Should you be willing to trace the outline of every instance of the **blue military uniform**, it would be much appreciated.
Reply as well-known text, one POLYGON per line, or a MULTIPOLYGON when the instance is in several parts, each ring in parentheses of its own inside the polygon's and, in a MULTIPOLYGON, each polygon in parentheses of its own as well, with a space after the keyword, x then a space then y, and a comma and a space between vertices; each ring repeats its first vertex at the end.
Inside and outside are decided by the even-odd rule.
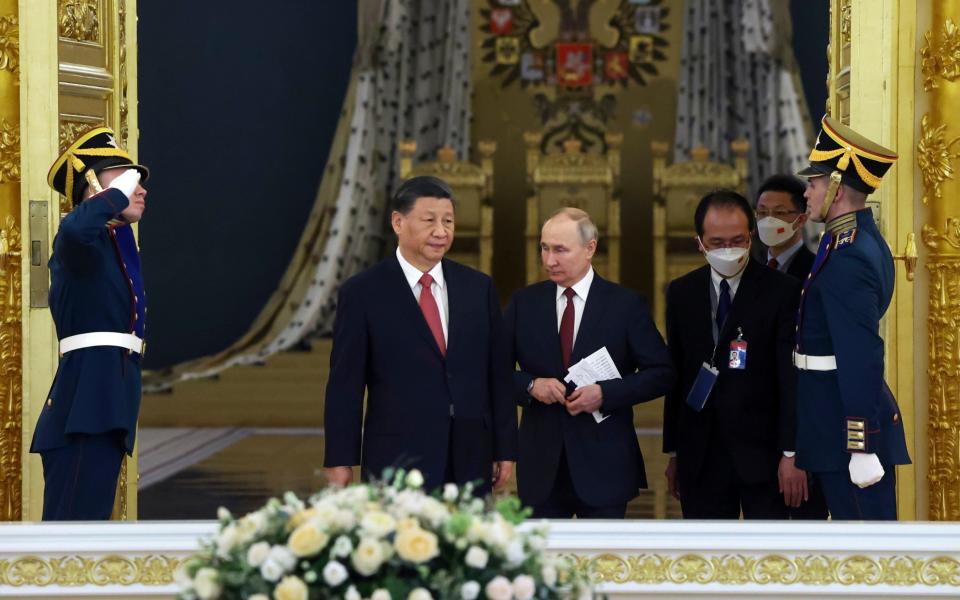
POLYGON ((116 491, 116 484, 124 453, 132 454, 141 397, 140 362, 145 326, 146 303, 138 250, 131 226, 117 219, 130 202, 122 191, 110 188, 82 201, 87 168, 96 173, 112 168, 135 168, 147 175, 146 168, 133 164, 126 152, 116 147, 111 130, 99 127, 81 136, 56 162, 49 175, 50 185, 73 201, 75 208, 62 220, 49 265, 51 276, 49 303, 61 347, 61 357, 54 382, 35 428, 31 451, 42 455, 45 481, 43 520, 88 520, 109 519, 116 491))
MULTIPOLYGON (((798 389, 797 466, 815 474, 821 482, 833 519, 896 520, 895 465, 909 464, 900 409, 884 380, 884 349, 878 326, 893 296, 895 277, 892 255, 873 219, 870 208, 838 216, 827 223, 810 275, 805 283, 798 318, 795 362, 799 369, 798 389), (885 472, 880 482, 862 489, 852 483, 848 469, 851 452, 876 454, 885 472)), ((817 145, 810 154, 811 165, 799 174, 809 177, 832 176, 840 183, 870 194, 897 155, 868 141, 844 126, 825 117, 817 145)))

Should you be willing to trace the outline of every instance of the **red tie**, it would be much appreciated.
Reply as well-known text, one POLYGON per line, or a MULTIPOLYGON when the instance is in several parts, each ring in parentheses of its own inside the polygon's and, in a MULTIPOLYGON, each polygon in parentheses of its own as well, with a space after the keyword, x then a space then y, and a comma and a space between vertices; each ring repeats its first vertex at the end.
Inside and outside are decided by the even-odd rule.
POLYGON ((779 266, 778 260, 774 257, 771 257, 768 262, 767 265, 771 268, 776 270, 779 266))
POLYGON ((419 304, 427 324, 431 331, 441 353, 445 357, 446 349, 446 345, 438 307, 431 288, 433 281, 431 274, 424 273, 419 281, 422 287, 419 299, 419 304))
POLYGON ((566 288, 563 293, 567 299, 565 308, 561 318, 559 331, 560 343, 564 369, 569 368, 571 359, 574 334, 575 311, 573 302, 573 298, 576 294, 572 288, 566 288))

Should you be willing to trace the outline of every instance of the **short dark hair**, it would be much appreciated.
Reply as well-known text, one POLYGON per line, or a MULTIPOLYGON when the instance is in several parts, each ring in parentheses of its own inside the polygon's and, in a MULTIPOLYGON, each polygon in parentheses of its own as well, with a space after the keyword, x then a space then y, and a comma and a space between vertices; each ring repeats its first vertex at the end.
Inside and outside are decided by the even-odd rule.
POLYGON ((445 198, 450 200, 455 210, 456 204, 452 190, 446 182, 439 178, 432 176, 417 176, 404 181, 394 193, 391 203, 391 210, 406 215, 411 211, 417 199, 423 197, 445 198))
POLYGON ((787 174, 775 174, 766 179, 760 187, 757 193, 757 203, 762 194, 768 191, 783 192, 789 194, 794 204, 796 209, 802 213, 806 212, 807 206, 807 201, 804 195, 807 187, 804 181, 795 176, 787 174))
POLYGON ((756 228, 755 216, 754 211, 745 197, 733 190, 721 189, 707 193, 700 201, 695 212, 695 227, 698 236, 703 236, 703 226, 706 214, 711 207, 722 208, 738 208, 747 216, 749 231, 753 232, 756 228))

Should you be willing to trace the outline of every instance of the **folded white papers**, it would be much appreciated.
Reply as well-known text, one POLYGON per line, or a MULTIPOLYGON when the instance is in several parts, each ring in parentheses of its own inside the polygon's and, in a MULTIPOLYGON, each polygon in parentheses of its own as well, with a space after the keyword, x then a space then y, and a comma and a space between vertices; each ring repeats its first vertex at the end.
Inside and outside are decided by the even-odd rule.
MULTIPOLYGON (((570 367, 564 381, 574 383, 578 389, 602 381, 622 378, 607 348, 603 347, 570 367)), ((600 423, 608 417, 598 410, 591 413, 596 422, 600 423)))

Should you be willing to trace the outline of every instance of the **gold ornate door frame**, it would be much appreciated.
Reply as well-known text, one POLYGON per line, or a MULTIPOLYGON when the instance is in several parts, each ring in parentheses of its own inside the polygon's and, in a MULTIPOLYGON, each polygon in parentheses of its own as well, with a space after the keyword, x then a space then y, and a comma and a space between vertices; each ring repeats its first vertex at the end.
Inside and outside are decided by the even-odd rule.
MULTIPOLYGON (((61 213, 60 198, 46 186, 47 170, 69 139, 81 130, 103 123, 112 126, 135 158, 137 141, 136 90, 136 0, 0 0, 0 425, 0 520, 39 520, 42 503, 42 471, 39 459, 28 452, 37 415, 42 407, 57 364, 56 336, 46 303, 48 276, 46 261, 61 213)), ((136 518, 136 461, 125 463, 115 518, 136 518)))

